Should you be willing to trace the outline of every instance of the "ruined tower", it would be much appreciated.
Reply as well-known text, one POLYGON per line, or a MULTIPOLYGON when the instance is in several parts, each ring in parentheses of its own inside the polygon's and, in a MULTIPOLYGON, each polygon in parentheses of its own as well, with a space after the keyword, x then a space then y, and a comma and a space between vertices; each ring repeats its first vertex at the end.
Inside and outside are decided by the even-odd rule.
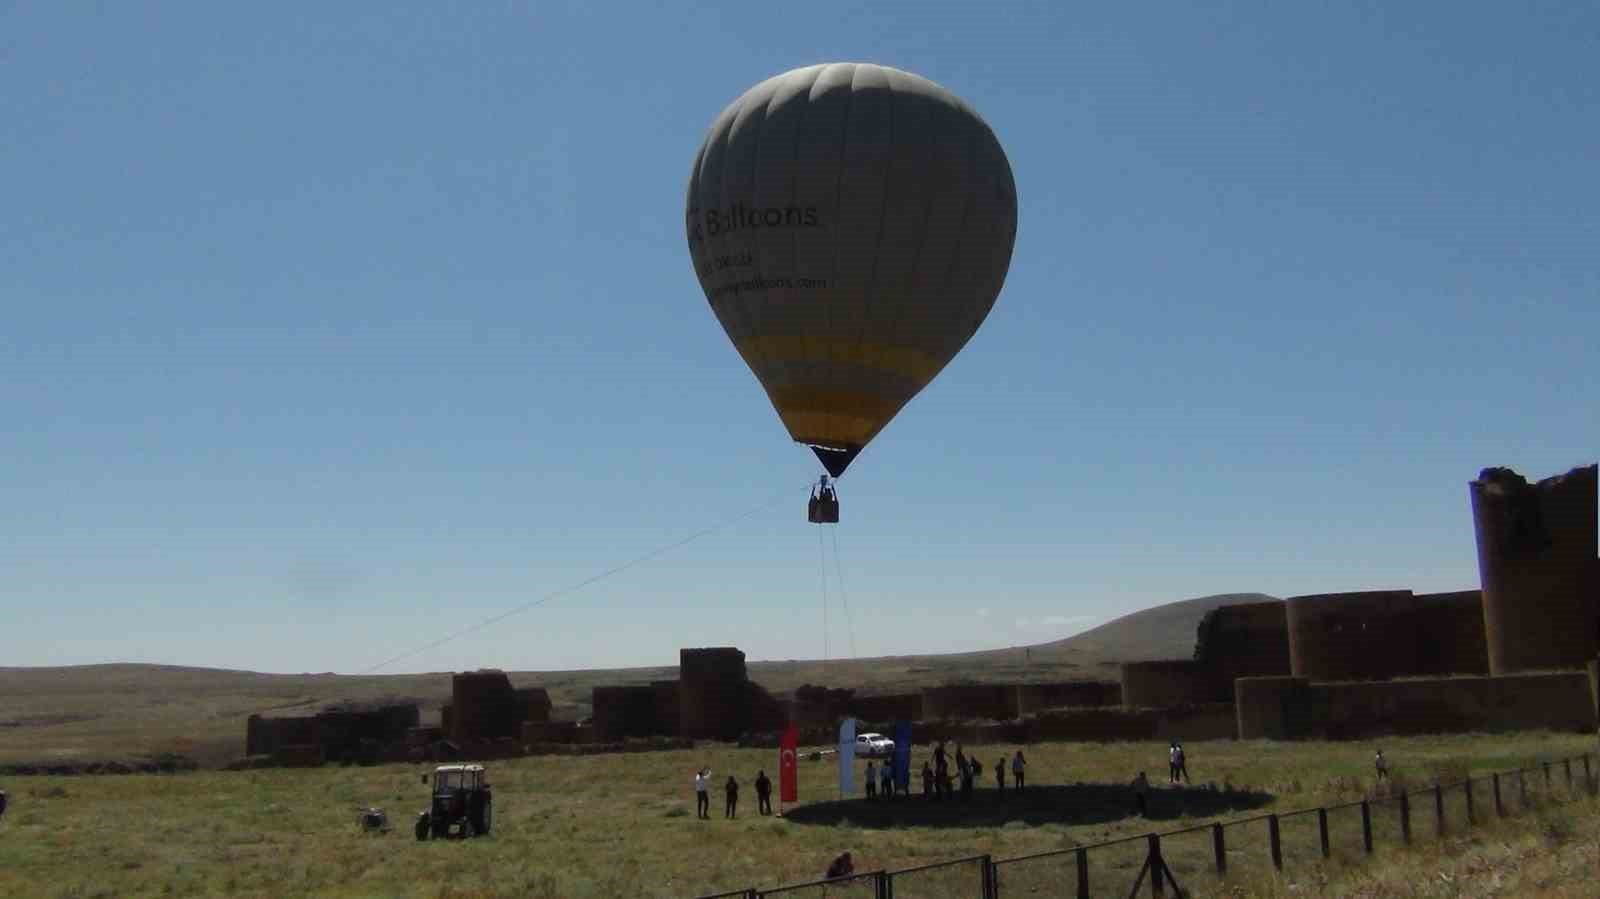
POLYGON ((1584 667, 1600 650, 1600 563, 1596 557, 1597 521, 1597 466, 1591 465, 1531 484, 1508 468, 1487 468, 1469 485, 1477 543, 1490 671, 1496 675, 1529 670, 1584 667))

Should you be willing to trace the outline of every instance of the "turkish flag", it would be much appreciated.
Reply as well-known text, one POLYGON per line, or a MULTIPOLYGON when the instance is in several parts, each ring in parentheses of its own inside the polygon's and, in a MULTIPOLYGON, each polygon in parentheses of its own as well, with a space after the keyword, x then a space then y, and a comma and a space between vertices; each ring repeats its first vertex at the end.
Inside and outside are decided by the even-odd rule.
POLYGON ((797 751, 798 747, 798 733, 794 724, 790 723, 784 733, 780 745, 779 769, 780 773, 780 802, 791 803, 798 801, 797 751))

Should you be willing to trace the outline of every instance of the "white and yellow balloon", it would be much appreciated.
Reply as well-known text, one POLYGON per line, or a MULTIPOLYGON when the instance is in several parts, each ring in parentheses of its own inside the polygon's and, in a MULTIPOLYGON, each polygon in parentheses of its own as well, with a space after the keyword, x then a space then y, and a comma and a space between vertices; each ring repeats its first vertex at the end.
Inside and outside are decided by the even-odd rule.
POLYGON ((1002 288, 1013 250, 1017 220, 1015 184, 1007 157, 990 127, 964 101, 927 79, 882 65, 839 63, 800 68, 761 82, 732 103, 716 118, 696 156, 687 191, 686 234, 696 273, 714 313, 763 387, 794 440, 812 447, 830 474, 837 477, 888 422, 952 360, 982 324, 1002 288))

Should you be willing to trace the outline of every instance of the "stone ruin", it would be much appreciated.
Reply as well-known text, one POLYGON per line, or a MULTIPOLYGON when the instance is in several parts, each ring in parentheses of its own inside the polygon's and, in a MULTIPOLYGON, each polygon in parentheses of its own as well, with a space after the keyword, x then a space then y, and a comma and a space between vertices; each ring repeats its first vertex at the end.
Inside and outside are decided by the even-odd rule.
POLYGON ((372 763, 382 760, 384 746, 405 740, 408 731, 419 724, 419 708, 416 702, 394 702, 366 705, 352 704, 334 707, 306 716, 267 717, 256 713, 247 719, 246 756, 260 763, 294 766, 317 765, 326 761, 372 763))

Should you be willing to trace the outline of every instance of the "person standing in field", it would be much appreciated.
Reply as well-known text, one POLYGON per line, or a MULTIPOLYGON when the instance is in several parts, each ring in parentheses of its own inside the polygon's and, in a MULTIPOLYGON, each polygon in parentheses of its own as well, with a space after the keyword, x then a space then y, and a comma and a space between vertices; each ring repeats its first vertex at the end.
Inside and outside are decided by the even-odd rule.
POLYGON ((1005 788, 1005 772, 1006 760, 1003 755, 995 764, 995 774, 997 787, 997 791, 1003 796, 1005 788))
POLYGON ((1149 782, 1144 771, 1140 771, 1138 775, 1133 782, 1132 787, 1135 795, 1138 816, 1144 817, 1147 815, 1147 798, 1150 787, 1149 782))
POLYGON ((772 813, 770 800, 771 786, 770 779, 765 775, 764 770, 760 770, 754 783, 758 800, 758 814, 765 816, 772 813))
POLYGON ((891 761, 885 761, 880 768, 880 797, 886 799, 893 799, 895 781, 894 772, 894 767, 891 761))
POLYGON ((867 798, 875 798, 877 782, 876 779, 876 768, 874 762, 869 759, 866 766, 865 775, 865 794, 867 798))
POLYGON ((1020 791, 1024 788, 1026 761, 1020 748, 1014 754, 1011 764, 1015 789, 1020 791))
POLYGON ((739 788, 739 784, 734 776, 730 774, 725 784, 725 795, 726 799, 725 810, 725 818, 735 818, 739 788))
POLYGON ((925 798, 932 798, 934 795, 934 773, 931 768, 929 763, 925 761, 921 774, 922 782, 922 793, 925 798))
POLYGON ((1374 762, 1377 781, 1381 782, 1388 779, 1388 763, 1383 754, 1382 749, 1377 749, 1374 762))
POLYGON ((1186 766, 1186 754, 1184 749, 1180 743, 1174 741, 1175 751, 1175 763, 1176 767, 1174 779, 1175 784, 1181 778, 1182 782, 1186 784, 1190 782, 1186 766))
POLYGON ((1178 780, 1178 745, 1175 740, 1171 742, 1169 749, 1169 784, 1175 784, 1178 780))
POLYGON ((696 773, 694 781, 697 807, 697 819, 709 819, 709 807, 708 784, 710 769, 706 768, 696 773))

